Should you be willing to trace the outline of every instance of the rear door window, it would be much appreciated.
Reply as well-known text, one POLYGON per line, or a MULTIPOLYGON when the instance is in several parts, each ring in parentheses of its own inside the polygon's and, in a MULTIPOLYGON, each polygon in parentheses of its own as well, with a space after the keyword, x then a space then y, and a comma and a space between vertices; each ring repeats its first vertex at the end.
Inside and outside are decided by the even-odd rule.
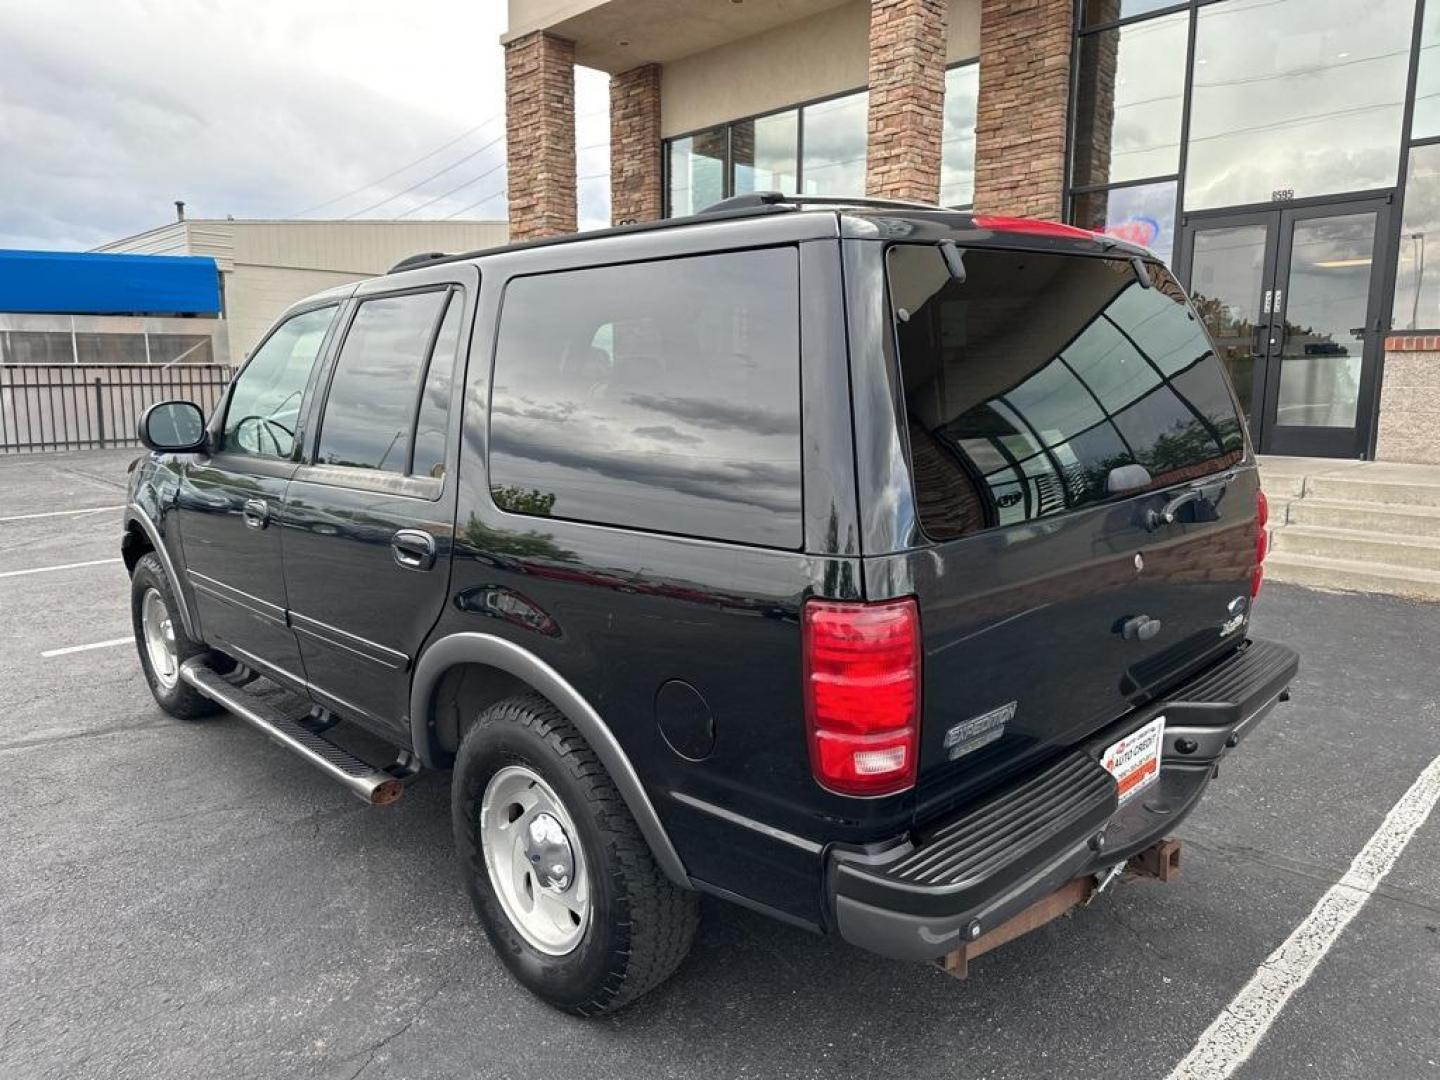
POLYGON ((798 548, 802 540, 801 499, 798 259, 794 248, 779 248, 569 271, 514 279, 506 288, 499 325, 490 422, 490 476, 495 503, 507 511, 784 548, 798 548))
POLYGON ((913 469, 922 525, 931 537, 942 539, 1072 511, 1111 498, 1162 488, 1235 464, 1243 452, 1243 431, 1227 382, 1203 330, 1175 280, 1156 263, 1148 266, 1154 287, 1142 286, 1128 260, 976 249, 964 252, 965 282, 951 280, 938 249, 929 246, 898 245, 889 249, 888 270, 898 355, 905 391, 913 469))
POLYGON ((413 435, 419 385, 449 292, 442 290, 374 298, 363 301, 356 310, 336 361, 322 418, 317 459, 319 463, 405 474, 413 435))

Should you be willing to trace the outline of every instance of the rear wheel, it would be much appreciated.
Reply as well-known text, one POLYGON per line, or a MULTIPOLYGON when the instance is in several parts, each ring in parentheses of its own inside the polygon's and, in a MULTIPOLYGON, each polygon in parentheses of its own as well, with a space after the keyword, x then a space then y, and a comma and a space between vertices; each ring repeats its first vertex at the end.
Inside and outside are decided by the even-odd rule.
POLYGON ((219 712, 221 708, 179 678, 180 665, 193 657, 206 654, 208 648, 188 637, 178 613, 179 608, 159 559, 152 553, 147 553, 137 562, 132 577, 132 622, 143 672, 158 704, 171 715, 186 720, 196 719, 219 712))
POLYGON ((697 919, 697 896, 666 879, 614 785, 583 738, 553 705, 535 694, 503 700, 485 711, 464 737, 456 762, 452 800, 456 841, 471 899, 494 947, 517 980, 551 1005, 578 1015, 595 1015, 621 1008, 667 979, 688 954, 697 919))

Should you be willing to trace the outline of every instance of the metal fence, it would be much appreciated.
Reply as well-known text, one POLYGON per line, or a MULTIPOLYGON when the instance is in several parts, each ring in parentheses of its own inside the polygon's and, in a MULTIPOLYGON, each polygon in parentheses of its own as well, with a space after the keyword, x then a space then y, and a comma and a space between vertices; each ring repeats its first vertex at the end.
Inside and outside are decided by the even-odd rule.
POLYGON ((139 364, 109 365, 64 365, 0 365, 0 453, 70 450, 140 445, 136 432, 138 418, 149 405, 169 398, 194 401, 208 415, 214 409, 232 373, 228 365, 200 364, 160 367, 139 364))

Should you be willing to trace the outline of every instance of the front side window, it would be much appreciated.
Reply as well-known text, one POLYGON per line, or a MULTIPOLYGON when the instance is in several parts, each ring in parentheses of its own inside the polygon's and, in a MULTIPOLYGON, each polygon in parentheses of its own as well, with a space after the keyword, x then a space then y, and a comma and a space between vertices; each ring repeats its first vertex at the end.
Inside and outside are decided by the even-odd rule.
POLYGON ((786 548, 801 544, 798 259, 791 247, 562 272, 516 279, 506 287, 495 356, 490 427, 490 477, 495 503, 510 512, 786 548))
POLYGON ((404 474, 410 449, 418 385, 448 292, 443 290, 364 300, 357 308, 336 362, 322 418, 317 462, 404 474))
POLYGON ((1063 513, 1117 497, 1165 487, 1235 464, 1244 450, 1243 432, 1228 385, 1203 330, 1178 285, 1159 265, 1150 265, 1154 287, 1143 287, 1128 261, 986 250, 965 252, 966 281, 954 282, 933 246, 904 245, 891 248, 888 267, 898 355, 905 390, 913 473, 922 526, 938 540, 1063 513))
POLYGON ((285 459, 292 455, 304 391, 336 309, 334 305, 298 314, 281 324, 264 342, 234 382, 220 439, 223 451, 255 457, 285 459))

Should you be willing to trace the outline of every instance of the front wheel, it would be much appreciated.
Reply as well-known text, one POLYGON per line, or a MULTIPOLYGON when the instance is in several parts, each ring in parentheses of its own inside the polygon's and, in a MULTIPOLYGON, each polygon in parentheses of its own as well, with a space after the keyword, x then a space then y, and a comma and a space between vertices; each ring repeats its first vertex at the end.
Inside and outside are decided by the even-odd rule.
POLYGON ((688 953, 697 920, 697 896, 666 879, 618 792, 585 740, 551 703, 536 695, 521 695, 488 707, 466 734, 456 759, 452 803, 456 841, 469 893, 491 943, 517 980, 548 1003, 573 1014, 590 1016, 619 1009, 669 978, 688 953))
POLYGON ((159 559, 152 553, 147 553, 137 562, 132 577, 132 623, 143 672, 157 703, 169 714, 182 719, 191 720, 214 714, 221 708, 180 679, 180 666, 188 659, 208 652, 204 645, 189 638, 179 617, 177 601, 159 559))

